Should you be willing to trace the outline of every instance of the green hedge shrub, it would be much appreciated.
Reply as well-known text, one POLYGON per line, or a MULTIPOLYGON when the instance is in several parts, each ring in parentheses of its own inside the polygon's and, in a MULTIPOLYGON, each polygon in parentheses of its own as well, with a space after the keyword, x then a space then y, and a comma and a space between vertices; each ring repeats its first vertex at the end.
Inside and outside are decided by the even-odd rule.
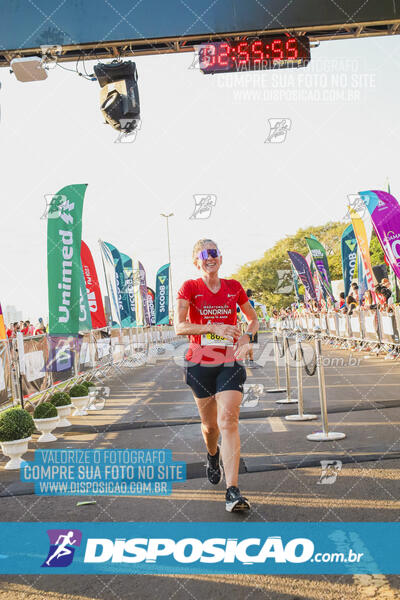
POLYGON ((0 441, 3 442, 12 441, 30 437, 35 429, 35 426, 31 415, 26 411, 20 408, 10 408, 1 413, 0 414, 0 441))
POLYGON ((33 419, 44 419, 57 417, 57 410, 55 406, 51 403, 49 402, 45 402, 40 404, 35 408, 33 415, 33 419))
POLYGON ((75 397, 79 397, 88 396, 88 388, 84 385, 80 384, 76 384, 69 390, 69 394, 71 398, 75 397))
POLYGON ((71 400, 69 394, 65 392, 60 392, 60 391, 55 393, 49 398, 48 402, 54 405, 55 407, 69 405, 71 404, 71 400))

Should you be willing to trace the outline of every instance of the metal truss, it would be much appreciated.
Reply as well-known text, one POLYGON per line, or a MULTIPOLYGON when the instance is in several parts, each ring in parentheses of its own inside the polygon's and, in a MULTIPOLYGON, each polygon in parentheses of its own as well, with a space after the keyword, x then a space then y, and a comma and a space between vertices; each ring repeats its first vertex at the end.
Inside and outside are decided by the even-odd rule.
POLYGON ((12 58, 37 55, 56 58, 58 62, 71 62, 80 59, 88 60, 109 59, 147 55, 193 52, 198 45, 211 41, 222 40, 239 40, 246 37, 255 37, 263 35, 307 35, 311 42, 329 41, 343 39, 373 37, 400 34, 400 19, 383 21, 352 23, 343 23, 332 25, 313 26, 297 28, 248 31, 176 37, 172 38, 159 38, 105 42, 101 41, 77 45, 32 47, 27 49, 18 49, 0 50, 0 67, 8 67, 12 58))

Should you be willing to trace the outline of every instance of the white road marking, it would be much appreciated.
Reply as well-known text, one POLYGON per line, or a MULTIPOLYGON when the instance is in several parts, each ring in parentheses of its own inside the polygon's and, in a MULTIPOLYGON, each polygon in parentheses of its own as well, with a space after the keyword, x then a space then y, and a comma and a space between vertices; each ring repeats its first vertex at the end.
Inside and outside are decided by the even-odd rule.
POLYGON ((268 422, 273 432, 283 432, 287 431, 287 428, 284 421, 279 417, 268 417, 268 422))

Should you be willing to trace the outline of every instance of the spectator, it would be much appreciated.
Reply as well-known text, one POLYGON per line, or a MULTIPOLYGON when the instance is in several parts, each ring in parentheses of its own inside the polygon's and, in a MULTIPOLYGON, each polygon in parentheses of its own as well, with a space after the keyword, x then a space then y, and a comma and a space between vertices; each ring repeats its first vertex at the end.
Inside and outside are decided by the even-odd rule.
POLYGON ((347 311, 350 317, 352 315, 354 311, 358 310, 359 307, 358 304, 355 299, 354 296, 350 295, 349 295, 346 300, 346 303, 347 311))
POLYGON ((39 323, 36 328, 34 332, 34 335, 41 335, 46 333, 46 329, 43 323, 44 322, 39 322, 39 323))
POLYGON ((29 320, 26 321, 28 328, 27 335, 29 336, 33 336, 35 331, 35 327, 31 324, 29 320))
POLYGON ((13 322, 15 323, 10 324, 10 328, 11 329, 7 330, 7 336, 10 338, 15 338, 17 333, 20 331, 20 326, 18 322, 13 322))
POLYGON ((27 336, 28 334, 29 326, 29 322, 25 322, 27 321, 23 322, 23 327, 22 325, 21 331, 24 336, 27 336))
POLYGON ((39 327, 41 327, 44 331, 45 334, 47 332, 47 328, 45 324, 44 323, 43 318, 40 317, 38 320, 39 322, 39 327))
MULTIPOLYGON (((252 367, 254 367, 254 354, 252 344, 257 343, 258 343, 258 332, 257 332, 253 335, 253 339, 251 343, 250 341, 249 349, 246 355, 245 360, 245 364, 247 364, 252 367)), ((248 298, 249 302, 253 308, 254 310, 255 306, 255 302, 252 298, 253 293, 251 289, 247 289, 246 294, 248 298)))
POLYGON ((341 310, 345 304, 345 296, 344 292, 341 292, 339 296, 338 307, 339 310, 341 310))
POLYGON ((355 282, 354 281, 351 285, 351 288, 350 293, 356 302, 356 303, 360 303, 359 294, 359 287, 357 283, 355 282))
POLYGON ((379 310, 386 310, 387 306, 387 293, 385 292, 389 291, 386 287, 381 285, 382 284, 378 284, 375 288, 376 295, 377 299, 377 305, 379 310))
POLYGON ((381 288, 381 293, 386 297, 388 305, 389 305, 393 304, 392 291, 392 287, 388 279, 384 278, 385 279, 382 279, 380 284, 381 288))
POLYGON ((371 291, 370 290, 366 290, 363 300, 363 308, 367 310, 372 309, 370 310, 376 309, 377 305, 374 303, 371 291))

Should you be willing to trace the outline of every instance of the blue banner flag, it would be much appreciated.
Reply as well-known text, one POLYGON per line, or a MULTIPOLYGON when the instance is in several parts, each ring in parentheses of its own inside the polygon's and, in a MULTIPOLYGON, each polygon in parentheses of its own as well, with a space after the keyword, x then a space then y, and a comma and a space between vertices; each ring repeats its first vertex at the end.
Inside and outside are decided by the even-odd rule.
POLYGON ((346 298, 349 295, 350 287, 353 277, 357 261, 357 242, 352 223, 346 227, 341 238, 341 251, 342 267, 344 286, 344 292, 346 298))
POLYGON ((156 277, 156 297, 155 302, 156 324, 157 325, 169 324, 169 270, 170 264, 168 263, 158 269, 156 277))
POLYGON ((109 249, 113 258, 115 271, 115 276, 121 322, 122 327, 128 327, 133 325, 133 319, 131 313, 130 301, 129 296, 126 290, 126 284, 122 258, 118 249, 112 243, 105 242, 105 244, 109 249))
POLYGON ((125 279, 125 291, 128 296, 130 308, 131 324, 132 326, 136 326, 136 310, 135 295, 133 277, 133 263, 132 259, 128 256, 120 252, 123 268, 125 279))

